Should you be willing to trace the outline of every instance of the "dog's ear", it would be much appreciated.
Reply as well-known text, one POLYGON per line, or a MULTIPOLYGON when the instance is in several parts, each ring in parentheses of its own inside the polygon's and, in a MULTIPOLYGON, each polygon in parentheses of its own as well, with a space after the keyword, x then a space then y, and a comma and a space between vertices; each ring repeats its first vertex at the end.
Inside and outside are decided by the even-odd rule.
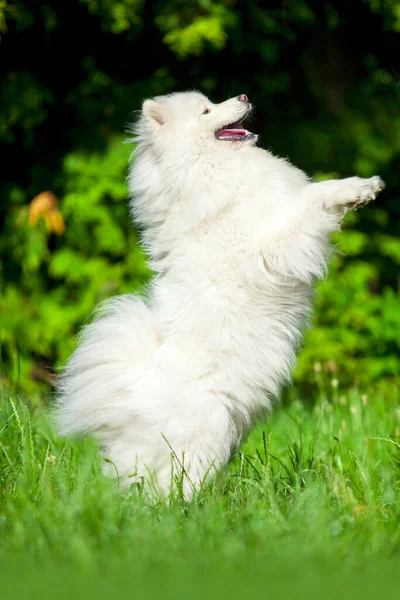
POLYGON ((142 113, 144 117, 153 127, 157 127, 163 125, 165 122, 164 106, 161 103, 154 100, 145 100, 142 107, 142 113))

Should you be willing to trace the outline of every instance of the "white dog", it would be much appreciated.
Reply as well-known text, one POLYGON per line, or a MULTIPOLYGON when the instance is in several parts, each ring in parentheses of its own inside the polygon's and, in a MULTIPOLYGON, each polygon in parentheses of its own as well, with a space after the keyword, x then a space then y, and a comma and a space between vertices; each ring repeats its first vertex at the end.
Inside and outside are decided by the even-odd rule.
POLYGON ((349 207, 354 209, 374 198, 384 185, 379 177, 364 179, 357 177, 315 183, 286 160, 256 147, 257 137, 241 125, 252 108, 245 94, 215 105, 199 92, 170 94, 145 101, 135 130, 137 146, 129 180, 134 220, 144 229, 143 242, 157 275, 152 283, 147 301, 131 294, 109 300, 92 323, 85 328, 80 343, 61 378, 57 413, 58 429, 63 434, 95 434, 108 460, 107 466, 127 482, 155 479, 158 489, 167 494, 177 473, 181 475, 186 498, 218 467, 226 465, 255 422, 269 410, 283 383, 289 378, 304 325, 311 307, 313 281, 325 275, 329 256, 329 239, 349 207))

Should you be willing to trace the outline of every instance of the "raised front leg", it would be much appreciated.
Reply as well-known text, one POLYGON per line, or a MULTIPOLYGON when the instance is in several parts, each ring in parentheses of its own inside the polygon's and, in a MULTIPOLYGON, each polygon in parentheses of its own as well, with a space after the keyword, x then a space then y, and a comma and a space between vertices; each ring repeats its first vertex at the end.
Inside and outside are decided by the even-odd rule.
POLYGON ((355 176, 349 178, 338 180, 331 180, 315 183, 308 184, 303 191, 307 199, 311 202, 321 203, 324 209, 335 212, 336 208, 348 208, 354 210, 365 205, 376 198, 376 195, 383 189, 385 185, 381 178, 377 176, 366 179, 355 176))
POLYGON ((309 283, 315 278, 320 279, 326 274, 330 253, 329 243, 330 235, 333 231, 340 229, 340 223, 348 209, 355 210, 374 199, 379 191, 383 189, 384 183, 377 175, 368 179, 357 177, 306 184, 300 191, 296 206, 300 208, 293 220, 289 220, 287 226, 277 235, 266 241, 263 251, 263 264, 268 272, 276 273, 289 278, 293 277, 302 281, 309 283))

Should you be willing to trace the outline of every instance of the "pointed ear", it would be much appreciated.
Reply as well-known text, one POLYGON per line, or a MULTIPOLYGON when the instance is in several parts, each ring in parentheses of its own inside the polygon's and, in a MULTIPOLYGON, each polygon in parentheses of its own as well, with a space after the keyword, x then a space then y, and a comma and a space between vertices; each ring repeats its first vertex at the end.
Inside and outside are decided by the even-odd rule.
POLYGON ((153 100, 145 100, 142 107, 142 113, 145 118, 151 125, 156 126, 160 126, 164 124, 165 120, 164 109, 161 103, 153 100))

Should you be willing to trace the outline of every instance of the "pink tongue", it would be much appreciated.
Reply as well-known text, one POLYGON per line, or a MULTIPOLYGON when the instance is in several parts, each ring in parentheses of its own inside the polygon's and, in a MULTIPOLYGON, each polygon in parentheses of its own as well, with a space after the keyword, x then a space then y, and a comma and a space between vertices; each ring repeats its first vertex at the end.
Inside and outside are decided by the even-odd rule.
POLYGON ((240 135, 245 135, 246 131, 242 126, 241 128, 229 129, 224 129, 218 132, 218 137, 228 137, 240 135))

